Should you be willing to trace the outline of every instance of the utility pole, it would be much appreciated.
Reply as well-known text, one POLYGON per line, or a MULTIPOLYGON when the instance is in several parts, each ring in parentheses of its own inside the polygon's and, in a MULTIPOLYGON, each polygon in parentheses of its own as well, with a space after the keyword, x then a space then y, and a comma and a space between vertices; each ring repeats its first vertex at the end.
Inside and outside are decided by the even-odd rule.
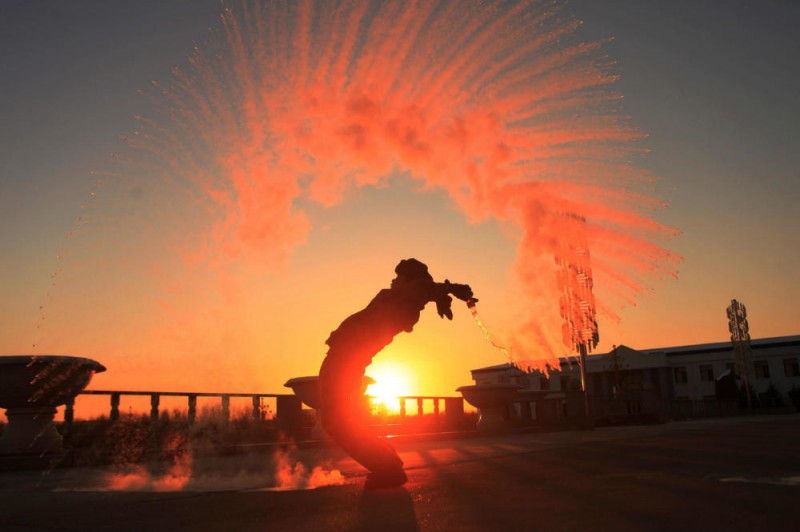
POLYGON ((752 408, 749 380, 749 372, 751 352, 749 329, 745 305, 733 299, 730 306, 727 309, 727 316, 729 320, 729 328, 733 350, 735 369, 736 373, 742 378, 746 394, 748 411, 752 408))

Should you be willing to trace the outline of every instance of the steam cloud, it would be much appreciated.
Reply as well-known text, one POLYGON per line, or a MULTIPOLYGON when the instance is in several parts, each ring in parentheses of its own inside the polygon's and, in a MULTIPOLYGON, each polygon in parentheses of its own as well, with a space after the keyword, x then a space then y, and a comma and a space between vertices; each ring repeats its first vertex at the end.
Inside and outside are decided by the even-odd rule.
POLYGON ((267 489, 276 491, 315 489, 320 487, 345 484, 345 478, 340 471, 325 464, 307 465, 298 459, 293 449, 275 451, 274 456, 266 460, 260 455, 246 457, 246 462, 237 464, 233 469, 221 458, 207 458, 196 464, 190 452, 181 454, 162 472, 154 474, 141 464, 125 464, 106 474, 100 486, 93 486, 93 490, 108 491, 210 491, 267 489), (266 470, 263 462, 271 464, 271 470, 266 470))
POLYGON ((555 258, 565 243, 587 241, 590 250, 598 311, 611 317, 659 278, 675 275, 679 258, 661 245, 677 232, 651 218, 664 202, 652 196, 654 177, 630 162, 643 151, 635 142, 644 136, 619 113, 620 95, 609 89, 616 78, 599 42, 576 42, 578 23, 552 2, 385 1, 280 1, 243 3, 223 10, 220 27, 193 51, 187 68, 174 70, 172 83, 154 86, 160 111, 140 119, 140 129, 128 141, 156 158, 178 186, 188 190, 204 209, 186 256, 200 261, 252 259, 273 266, 281 264, 311 230, 309 218, 297 202, 306 199, 329 207, 343 201, 357 187, 384 183, 391 174, 405 174, 428 190, 444 190, 471 223, 494 218, 517 228, 519 237, 515 266, 526 304, 513 333, 512 348, 540 364, 563 352, 555 258))

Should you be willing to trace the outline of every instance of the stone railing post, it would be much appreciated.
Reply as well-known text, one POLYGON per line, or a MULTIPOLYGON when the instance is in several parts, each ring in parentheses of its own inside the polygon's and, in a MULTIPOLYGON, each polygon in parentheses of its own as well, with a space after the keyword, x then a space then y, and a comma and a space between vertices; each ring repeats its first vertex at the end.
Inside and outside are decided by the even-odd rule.
POLYGON ((111 408, 110 415, 110 420, 115 421, 119 419, 119 415, 120 395, 119 393, 112 393, 110 399, 110 404, 111 408))
POLYGON ((150 417, 153 422, 157 421, 159 417, 159 413, 160 395, 158 394, 151 394, 150 399, 151 397, 151 408, 150 417))
POLYGON ((65 432, 69 432, 71 430, 74 418, 74 397, 69 399, 65 404, 63 428, 65 432))
POLYGON ((448 424, 452 426, 457 426, 461 424, 464 418, 464 401, 463 397, 448 397, 444 399, 445 403, 445 417, 448 424))
POLYGON ((276 400, 276 415, 278 428, 291 434, 296 434, 301 427, 302 415, 302 402, 297 396, 278 396, 276 400))
POLYGON ((188 397, 188 420, 189 424, 193 424, 196 419, 196 412, 197 396, 191 393, 188 397))
POLYGON ((256 395, 252 396, 252 417, 257 420, 261 418, 261 397, 256 395))
POLYGON ((417 415, 421 417, 422 415, 423 417, 423 399, 421 398, 417 398, 417 415))
POLYGON ((434 398, 434 414, 435 422, 439 424, 440 407, 439 398, 434 398))
POLYGON ((227 421, 230 419, 230 395, 222 395, 221 398, 222 415, 224 420, 227 421))
POLYGON ((401 397, 399 398, 400 406, 400 413, 401 421, 404 421, 406 416, 406 399, 405 397, 401 397))

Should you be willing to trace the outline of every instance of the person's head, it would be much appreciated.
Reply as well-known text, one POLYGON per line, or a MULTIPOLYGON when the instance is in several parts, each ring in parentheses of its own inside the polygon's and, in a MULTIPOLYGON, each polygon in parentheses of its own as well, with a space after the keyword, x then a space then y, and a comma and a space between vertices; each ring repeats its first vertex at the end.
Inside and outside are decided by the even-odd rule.
POLYGON ((392 286, 399 282, 400 283, 412 282, 420 280, 433 281, 433 277, 429 274, 427 266, 421 262, 413 258, 403 260, 396 266, 395 271, 397 275, 396 279, 392 281, 392 286))

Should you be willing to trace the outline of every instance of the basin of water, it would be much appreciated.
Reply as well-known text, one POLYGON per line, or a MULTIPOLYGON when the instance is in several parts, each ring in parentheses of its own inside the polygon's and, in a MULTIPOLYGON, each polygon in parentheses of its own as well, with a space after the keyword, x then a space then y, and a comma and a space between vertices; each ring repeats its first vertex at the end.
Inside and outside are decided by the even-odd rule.
MULTIPOLYGON (((321 401, 318 376, 307 376, 289 379, 284 386, 292 389, 293 393, 305 404, 311 408, 318 409, 321 407, 321 401)), ((376 382, 372 377, 364 376, 362 383, 362 394, 368 386, 376 382)))
MULTIPOLYGON (((289 379, 284 386, 292 389, 293 393, 305 404, 316 411, 321 407, 321 399, 319 383, 319 376, 307 376, 289 379)), ((317 412, 315 412, 315 424, 311 432, 312 439, 323 439, 327 436, 321 424, 321 418, 317 412)), ((361 393, 365 392, 368 386, 376 382, 373 378, 364 375, 362 383, 361 393)))
POLYGON ((57 453, 62 450, 62 440, 53 423, 57 407, 72 401, 90 382, 95 373, 103 372, 107 369, 95 360, 78 357, 54 355, 22 355, 0 357, 0 407, 6 409, 8 424, 0 441, 0 454, 28 454, 57 453))
POLYGON ((503 428, 507 426, 506 415, 509 406, 518 400, 518 392, 522 386, 510 383, 499 383, 487 385, 468 385, 457 388, 467 402, 479 409, 479 416, 477 426, 478 430, 494 430, 503 428))

